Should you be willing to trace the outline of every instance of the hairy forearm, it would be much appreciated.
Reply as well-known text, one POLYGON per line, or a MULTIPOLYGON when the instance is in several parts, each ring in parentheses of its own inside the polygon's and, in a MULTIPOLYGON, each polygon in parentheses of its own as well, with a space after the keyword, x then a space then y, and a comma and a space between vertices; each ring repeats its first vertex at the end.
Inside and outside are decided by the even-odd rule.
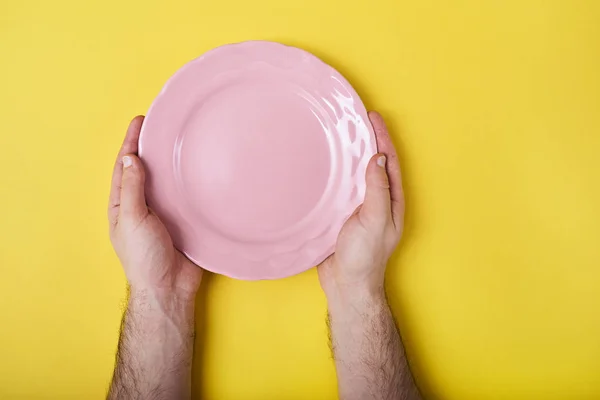
POLYGON ((382 289, 379 293, 353 294, 349 296, 340 295, 328 296, 329 318, 332 340, 332 350, 334 354, 338 379, 339 394, 342 400, 415 400, 421 398, 408 366, 403 346, 394 320, 382 289))
POLYGON ((189 399, 191 395, 191 370, 193 351, 194 327, 194 298, 189 296, 179 296, 171 292, 150 291, 131 288, 127 308, 123 318, 115 369, 109 393, 107 399, 189 399))

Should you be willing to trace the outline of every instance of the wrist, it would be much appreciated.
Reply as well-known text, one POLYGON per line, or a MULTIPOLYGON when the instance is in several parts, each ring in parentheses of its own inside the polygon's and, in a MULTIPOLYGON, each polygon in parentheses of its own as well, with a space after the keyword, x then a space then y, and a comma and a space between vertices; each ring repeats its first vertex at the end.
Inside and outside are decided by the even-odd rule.
POLYGON ((323 290, 329 304, 352 305, 356 305, 381 302, 385 300, 385 291, 384 284, 385 268, 371 268, 353 269, 338 264, 335 259, 331 259, 330 263, 319 266, 319 279, 323 290))
POLYGON ((193 336, 194 328, 195 306, 194 298, 171 291, 159 290, 152 288, 144 288, 136 286, 130 286, 126 313, 123 325, 136 334, 139 340, 160 341, 162 346, 167 342, 173 343, 178 340, 188 340, 193 336))
POLYGON ((358 285, 335 285, 332 290, 326 292, 326 296, 329 310, 332 313, 344 310, 353 309, 361 312, 387 304, 384 287, 383 284, 379 285, 372 285, 360 284, 358 285))
POLYGON ((187 292, 187 291, 169 288, 159 288, 130 284, 128 289, 129 297, 129 303, 142 303, 148 306, 156 306, 162 309, 184 309, 194 305, 196 292, 187 292))

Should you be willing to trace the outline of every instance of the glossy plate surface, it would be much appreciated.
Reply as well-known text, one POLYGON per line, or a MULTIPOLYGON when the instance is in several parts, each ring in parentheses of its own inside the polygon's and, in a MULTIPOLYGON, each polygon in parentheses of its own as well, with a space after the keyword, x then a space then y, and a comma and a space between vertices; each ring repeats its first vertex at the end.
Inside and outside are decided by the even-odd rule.
POLYGON ((150 108, 142 129, 139 151, 147 171, 146 191, 148 204, 160 217, 173 237, 175 245, 195 263, 208 270, 239 279, 275 279, 299 273, 318 264, 333 252, 338 233, 345 220, 363 200, 365 188, 364 175, 369 158, 376 152, 375 138, 365 108, 353 88, 338 72, 308 52, 273 42, 252 41, 219 47, 186 64, 169 80, 150 108))

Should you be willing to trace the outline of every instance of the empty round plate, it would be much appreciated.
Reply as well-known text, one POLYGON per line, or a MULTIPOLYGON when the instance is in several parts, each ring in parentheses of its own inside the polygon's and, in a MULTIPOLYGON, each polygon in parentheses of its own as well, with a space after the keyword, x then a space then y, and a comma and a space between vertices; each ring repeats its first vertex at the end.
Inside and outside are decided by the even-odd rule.
POLYGON ((274 42, 252 41, 219 47, 186 64, 170 79, 153 103, 144 122, 140 138, 139 153, 147 170, 146 192, 148 205, 162 220, 172 236, 175 246, 194 262, 205 269, 235 278, 252 280, 281 278, 302 272, 321 262, 333 252, 337 236, 344 222, 364 199, 366 165, 376 150, 375 138, 363 104, 349 83, 335 70, 308 52, 274 42))

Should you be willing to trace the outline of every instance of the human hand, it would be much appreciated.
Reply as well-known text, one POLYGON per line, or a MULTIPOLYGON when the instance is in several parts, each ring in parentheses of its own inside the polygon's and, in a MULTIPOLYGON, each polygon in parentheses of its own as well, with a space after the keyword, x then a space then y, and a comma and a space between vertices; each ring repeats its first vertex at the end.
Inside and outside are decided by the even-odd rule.
POLYGON ((328 299, 380 295, 384 294, 384 277, 387 262, 399 241, 403 230, 405 206, 398 157, 382 117, 376 112, 369 112, 369 117, 374 129, 379 152, 371 158, 366 171, 366 192, 364 201, 346 222, 339 233, 334 254, 325 260, 318 268, 319 281, 328 299))
POLYGON ((198 290, 203 270, 196 266, 174 247, 168 231, 154 212, 148 208, 145 199, 145 172, 142 162, 137 156, 139 136, 144 117, 139 115, 131 121, 114 167, 108 211, 111 242, 122 264, 129 283, 132 290, 158 292, 193 298, 198 290))

